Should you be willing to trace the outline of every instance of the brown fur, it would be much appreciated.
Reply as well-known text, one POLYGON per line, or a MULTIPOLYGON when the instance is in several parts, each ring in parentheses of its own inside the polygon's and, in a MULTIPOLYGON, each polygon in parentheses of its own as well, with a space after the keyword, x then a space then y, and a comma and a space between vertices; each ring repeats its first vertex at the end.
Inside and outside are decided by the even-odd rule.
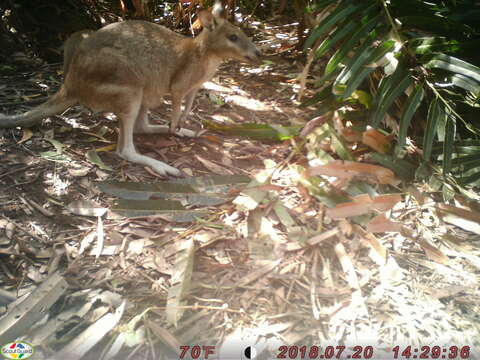
POLYGON ((230 58, 250 62, 258 62, 260 53, 240 29, 219 16, 222 10, 217 3, 212 13, 203 10, 197 15, 205 28, 195 39, 183 36, 159 25, 142 21, 127 21, 108 25, 98 31, 89 34, 81 33, 68 40, 65 49, 65 79, 60 91, 45 103, 22 115, 8 116, 0 115, 0 127, 30 126, 41 119, 58 113, 78 102, 97 111, 110 111, 115 113, 119 119, 120 129, 117 152, 124 159, 149 166, 162 175, 180 175, 179 171, 159 161, 137 153, 133 144, 133 132, 156 133, 175 132, 181 136, 194 136, 193 131, 178 128, 190 111, 195 95, 202 84, 213 76, 222 61, 230 58), (166 126, 152 125, 148 122, 148 110, 159 106, 163 95, 170 93, 172 97, 172 117, 169 130, 166 126), (185 98, 185 109, 182 114, 181 103, 185 98))
POLYGON ((95 32, 92 30, 83 30, 73 33, 65 42, 63 48, 64 57, 63 64, 63 73, 65 78, 69 68, 71 62, 75 54, 77 49, 81 42, 83 40, 95 32))

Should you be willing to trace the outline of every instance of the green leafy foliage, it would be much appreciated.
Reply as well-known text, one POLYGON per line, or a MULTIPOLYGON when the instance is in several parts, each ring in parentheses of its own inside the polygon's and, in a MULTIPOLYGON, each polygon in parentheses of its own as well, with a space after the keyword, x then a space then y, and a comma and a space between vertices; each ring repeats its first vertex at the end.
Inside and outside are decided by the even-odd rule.
POLYGON ((422 165, 422 172, 431 165, 440 165, 446 182, 456 178, 456 183, 477 187, 480 183, 480 149, 476 143, 480 132, 478 119, 480 114, 480 69, 476 64, 480 42, 480 33, 477 26, 480 20, 480 5, 471 0, 461 0, 453 2, 410 0, 401 1, 369 0, 358 2, 347 0, 340 0, 333 9, 330 1, 318 10, 326 9, 331 12, 313 29, 304 46, 314 52, 314 59, 319 62, 325 62, 324 56, 331 54, 324 68, 324 76, 317 83, 321 84, 321 88, 316 95, 305 101, 305 105, 317 105, 320 111, 336 110, 345 120, 358 119, 352 124, 363 129, 367 125, 377 128, 396 122, 398 126, 397 144, 394 154, 384 156, 392 156, 392 161, 408 161, 409 174, 416 173, 411 168, 412 164, 422 165), (369 94, 372 100, 363 104, 351 94, 369 94), (413 144, 422 151, 406 151, 407 144, 413 144))
POLYGON ((204 125, 209 129, 224 133, 225 134, 236 136, 243 136, 260 140, 286 140, 292 138, 298 134, 300 130, 300 126, 293 126, 287 127, 272 125, 268 125, 252 123, 246 123, 239 125, 228 125, 216 123, 211 121, 205 120, 204 125))

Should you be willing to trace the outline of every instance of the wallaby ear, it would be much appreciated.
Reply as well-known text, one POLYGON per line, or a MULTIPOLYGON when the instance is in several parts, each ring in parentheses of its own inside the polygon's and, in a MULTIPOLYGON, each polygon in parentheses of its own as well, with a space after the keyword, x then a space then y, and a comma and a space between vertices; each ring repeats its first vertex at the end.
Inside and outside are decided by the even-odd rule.
POLYGON ((215 20, 213 14, 206 10, 202 10, 198 13, 198 17, 200 21, 200 22, 204 28, 206 28, 211 31, 214 29, 215 25, 215 20))
POLYGON ((225 11, 223 6, 221 2, 217 0, 216 0, 213 7, 212 12, 213 16, 219 18, 224 18, 225 16, 225 11))

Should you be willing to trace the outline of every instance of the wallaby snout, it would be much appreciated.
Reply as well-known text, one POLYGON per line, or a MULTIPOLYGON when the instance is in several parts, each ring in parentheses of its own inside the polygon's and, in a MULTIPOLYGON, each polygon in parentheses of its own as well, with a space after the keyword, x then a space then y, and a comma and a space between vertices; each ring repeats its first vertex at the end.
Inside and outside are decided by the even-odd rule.
POLYGON ((262 54, 258 48, 253 44, 250 39, 245 36, 245 43, 243 44, 245 48, 245 50, 240 52, 240 56, 244 59, 238 58, 238 60, 242 60, 248 62, 248 63, 257 64, 261 63, 261 58, 262 54))
POLYGON ((232 47, 232 53, 230 57, 237 60, 253 64, 257 64, 261 63, 261 53, 258 49, 249 38, 245 37, 247 36, 243 34, 242 38, 238 40, 233 44, 229 45, 232 47))
POLYGON ((261 63, 261 59, 262 53, 256 47, 254 50, 253 57, 252 55, 248 55, 247 54, 246 59, 250 61, 249 62, 253 64, 257 64, 261 63))

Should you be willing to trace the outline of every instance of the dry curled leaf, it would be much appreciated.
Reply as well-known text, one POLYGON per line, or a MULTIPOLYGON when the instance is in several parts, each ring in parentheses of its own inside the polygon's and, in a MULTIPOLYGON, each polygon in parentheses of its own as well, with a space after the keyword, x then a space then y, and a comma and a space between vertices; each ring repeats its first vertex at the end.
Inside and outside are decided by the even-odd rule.
POLYGON ((399 202, 402 200, 401 195, 397 194, 389 194, 385 195, 382 195, 378 196, 373 199, 372 208, 379 211, 386 211, 392 208, 399 202))
POLYGON ((402 227, 402 224, 398 222, 394 222, 389 219, 388 220, 384 214, 380 214, 374 218, 367 224, 366 229, 367 231, 375 233, 380 232, 400 232, 402 227))
POLYGON ((371 210, 370 206, 366 203, 354 201, 352 202, 342 203, 337 205, 333 208, 326 210, 326 215, 333 219, 339 219, 356 216, 362 215, 367 213, 371 210))
POLYGON ((329 120, 330 116, 324 115, 323 116, 319 116, 314 118, 307 122, 300 133, 299 137, 305 137, 311 133, 315 129, 319 127, 325 123, 329 120))
POLYGON ((23 132, 22 137, 20 141, 18 141, 18 145, 19 144, 23 143, 27 141, 33 136, 33 132, 30 129, 26 128, 22 130, 24 131, 23 132))
POLYGON ((309 168, 307 171, 307 176, 322 175, 330 176, 342 179, 353 180, 351 179, 364 180, 372 183, 385 184, 393 184, 395 176, 392 170, 385 168, 381 166, 351 161, 335 160, 325 165, 309 168))
POLYGON ((70 203, 67 207, 68 210, 75 215, 96 217, 103 216, 108 209, 101 206, 91 201, 85 200, 77 200, 70 203))
POLYGON ((363 194, 353 198, 351 202, 338 204, 333 208, 327 209, 326 214, 333 219, 337 219, 361 215, 368 213, 374 210, 381 211, 383 212, 392 208, 401 200, 401 196, 398 194, 391 194, 378 196, 373 199, 367 194, 363 194))
POLYGON ((390 137, 386 136, 377 130, 372 128, 365 131, 362 136, 362 142, 366 145, 370 147, 379 153, 386 154, 390 152, 392 142, 390 137))
POLYGON ((449 258, 440 250, 424 239, 419 239, 419 243, 422 248, 429 259, 436 262, 444 265, 448 265, 449 261, 449 258))
POLYGON ((345 128, 341 130, 341 134, 344 139, 349 142, 358 142, 362 141, 363 137, 361 132, 353 130, 352 128, 345 128))
POLYGON ((446 222, 468 231, 472 232, 476 234, 480 235, 480 215, 478 212, 465 209, 442 203, 437 205, 437 208, 440 212, 442 219, 446 222))

